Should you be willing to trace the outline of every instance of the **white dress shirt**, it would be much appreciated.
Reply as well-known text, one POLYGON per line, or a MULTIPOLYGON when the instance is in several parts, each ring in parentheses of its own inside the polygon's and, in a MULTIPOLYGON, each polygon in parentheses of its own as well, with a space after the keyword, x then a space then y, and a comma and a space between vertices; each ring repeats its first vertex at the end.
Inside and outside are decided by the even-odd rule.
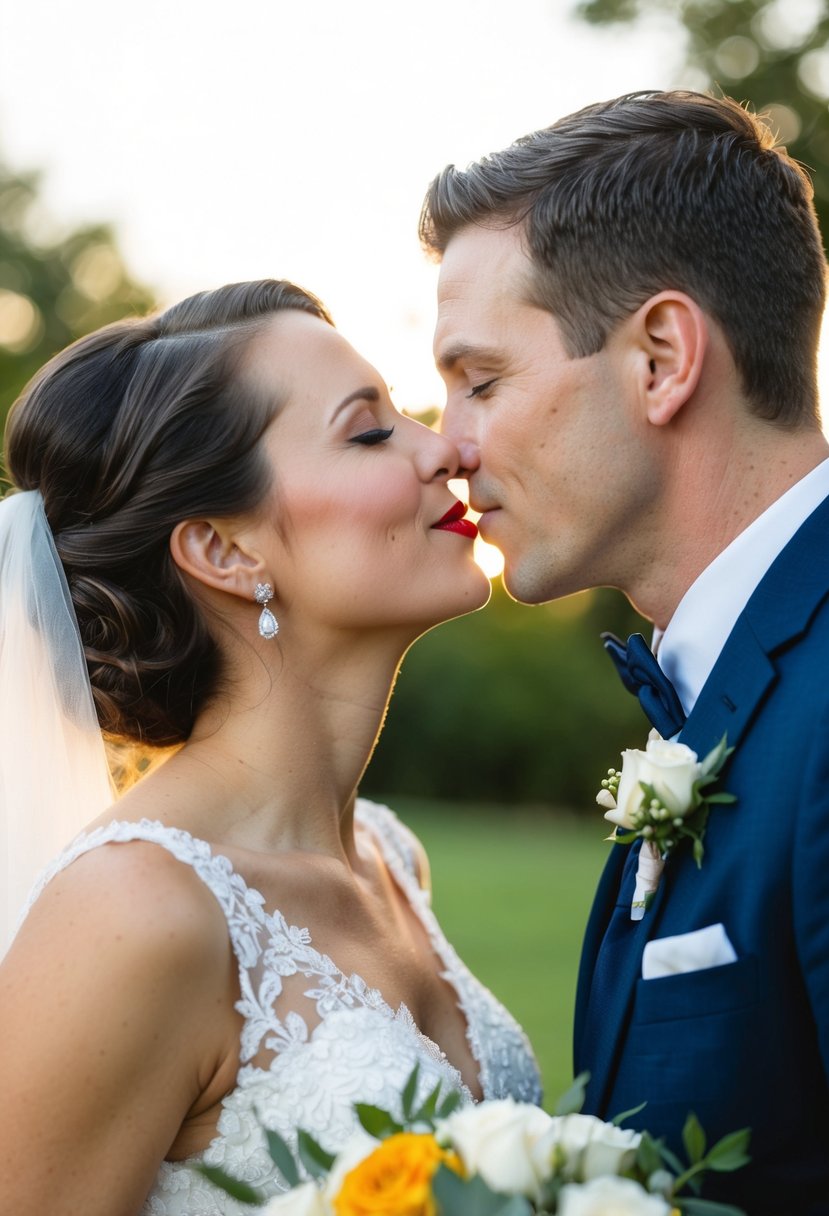
POLYGON ((664 632, 654 630, 654 647, 661 668, 673 683, 686 714, 690 713, 739 616, 770 566, 803 523, 829 494, 829 462, 828 458, 789 489, 742 532, 706 567, 684 595, 664 632))

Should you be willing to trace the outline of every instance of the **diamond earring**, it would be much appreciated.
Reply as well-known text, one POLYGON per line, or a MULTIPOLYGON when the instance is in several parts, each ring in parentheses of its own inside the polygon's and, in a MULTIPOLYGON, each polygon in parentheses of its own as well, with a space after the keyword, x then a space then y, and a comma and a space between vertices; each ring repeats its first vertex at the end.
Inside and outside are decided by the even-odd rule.
POLYGON ((279 625, 274 615, 267 606, 268 602, 273 598, 273 589, 270 583, 257 583, 254 594, 256 602, 262 605, 262 611, 259 618, 258 627, 260 635, 267 640, 275 638, 279 631, 279 625))

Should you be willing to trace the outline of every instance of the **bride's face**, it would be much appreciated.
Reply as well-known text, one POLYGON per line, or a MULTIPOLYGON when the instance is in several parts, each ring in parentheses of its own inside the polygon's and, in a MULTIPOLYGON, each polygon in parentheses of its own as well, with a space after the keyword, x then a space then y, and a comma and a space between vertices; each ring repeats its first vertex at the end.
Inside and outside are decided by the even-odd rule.
POLYGON ((248 369, 260 391, 278 392, 283 403, 263 440, 273 469, 273 484, 260 529, 260 546, 275 585, 277 613, 306 623, 316 621, 338 628, 401 628, 414 634, 436 623, 482 606, 490 594, 489 582, 472 558, 474 528, 470 523, 436 527, 458 503, 446 483, 458 470, 458 453, 451 441, 395 410, 381 376, 332 327, 312 315, 297 311, 279 314, 250 344, 248 369))

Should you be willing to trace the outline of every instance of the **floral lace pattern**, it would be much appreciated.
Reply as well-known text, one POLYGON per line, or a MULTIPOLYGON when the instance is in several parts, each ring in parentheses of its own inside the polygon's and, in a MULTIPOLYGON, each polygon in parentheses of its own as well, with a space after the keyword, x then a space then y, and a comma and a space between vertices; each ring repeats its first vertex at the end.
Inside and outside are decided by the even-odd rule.
MULTIPOLYGON (((241 995, 236 1007, 244 1018, 237 1085, 224 1099, 215 1137, 204 1153, 182 1162, 163 1162, 141 1216, 236 1216, 253 1211, 215 1189, 193 1167, 202 1162, 220 1166, 270 1194, 286 1186, 267 1153, 262 1123, 278 1132, 293 1146, 299 1127, 308 1131, 333 1152, 355 1131, 354 1102, 361 1101, 392 1107, 414 1065, 419 1063, 421 1098, 441 1080, 445 1090, 456 1089, 470 1102, 470 1092, 438 1046, 420 1031, 404 1004, 394 1012, 378 990, 369 988, 359 976, 341 973, 332 959, 314 948, 308 930, 288 924, 279 911, 268 912, 261 894, 248 886, 226 857, 213 854, 209 845, 184 831, 146 820, 137 823, 117 821, 77 838, 42 875, 31 896, 29 907, 52 877, 81 855, 100 845, 140 840, 158 844, 191 868, 213 893, 224 913, 238 966, 241 995), (307 980, 301 991, 318 1020, 313 1028, 297 1009, 279 1010, 287 979, 307 980)), ((455 990, 485 1097, 540 1102, 539 1072, 525 1036, 510 1014, 468 970, 447 941, 418 882, 415 858, 406 832, 389 809, 359 799, 356 820, 374 836, 392 876, 424 926, 446 980, 455 990)))

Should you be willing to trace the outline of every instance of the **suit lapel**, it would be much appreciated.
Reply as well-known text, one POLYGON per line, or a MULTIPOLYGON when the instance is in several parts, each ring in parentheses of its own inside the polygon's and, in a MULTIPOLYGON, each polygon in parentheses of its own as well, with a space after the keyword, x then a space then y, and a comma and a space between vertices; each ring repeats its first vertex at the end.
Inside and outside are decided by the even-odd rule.
POLYGON ((770 691, 777 679, 774 658, 776 652, 806 632, 817 609, 829 593, 829 547, 825 540, 829 521, 829 502, 828 498, 813 512, 774 562, 756 589, 734 627, 679 737, 702 757, 727 733, 729 746, 737 746, 761 701, 770 691))
POLYGON ((622 846, 610 845, 611 853, 602 872, 586 928, 579 968, 574 1023, 574 1056, 576 1067, 580 1067, 585 1046, 583 1033, 586 1021, 587 1008, 595 965, 603 938, 617 899, 628 849, 622 846))
MULTIPOLYGON (((607 1109, 631 1016, 638 982, 641 975, 641 959, 645 944, 655 933, 670 884, 670 860, 658 888, 642 921, 630 924, 631 939, 621 944, 614 961, 615 1004, 607 1013, 606 1022, 592 1042, 585 1043, 585 1048, 589 1053, 589 1067, 592 1077, 588 1089, 589 1109, 604 1118, 611 1118, 622 1112, 607 1109)), ((630 847, 637 858, 639 847, 637 843, 630 847)), ((618 846, 620 852, 628 850, 618 846)), ((643 1093, 642 1101, 649 1095, 643 1093)))
POLYGON ((747 617, 743 614, 732 632, 679 737, 680 741, 690 747, 702 758, 726 735, 729 747, 737 746, 750 721, 757 706, 776 681, 775 667, 759 643, 751 628, 747 617))

